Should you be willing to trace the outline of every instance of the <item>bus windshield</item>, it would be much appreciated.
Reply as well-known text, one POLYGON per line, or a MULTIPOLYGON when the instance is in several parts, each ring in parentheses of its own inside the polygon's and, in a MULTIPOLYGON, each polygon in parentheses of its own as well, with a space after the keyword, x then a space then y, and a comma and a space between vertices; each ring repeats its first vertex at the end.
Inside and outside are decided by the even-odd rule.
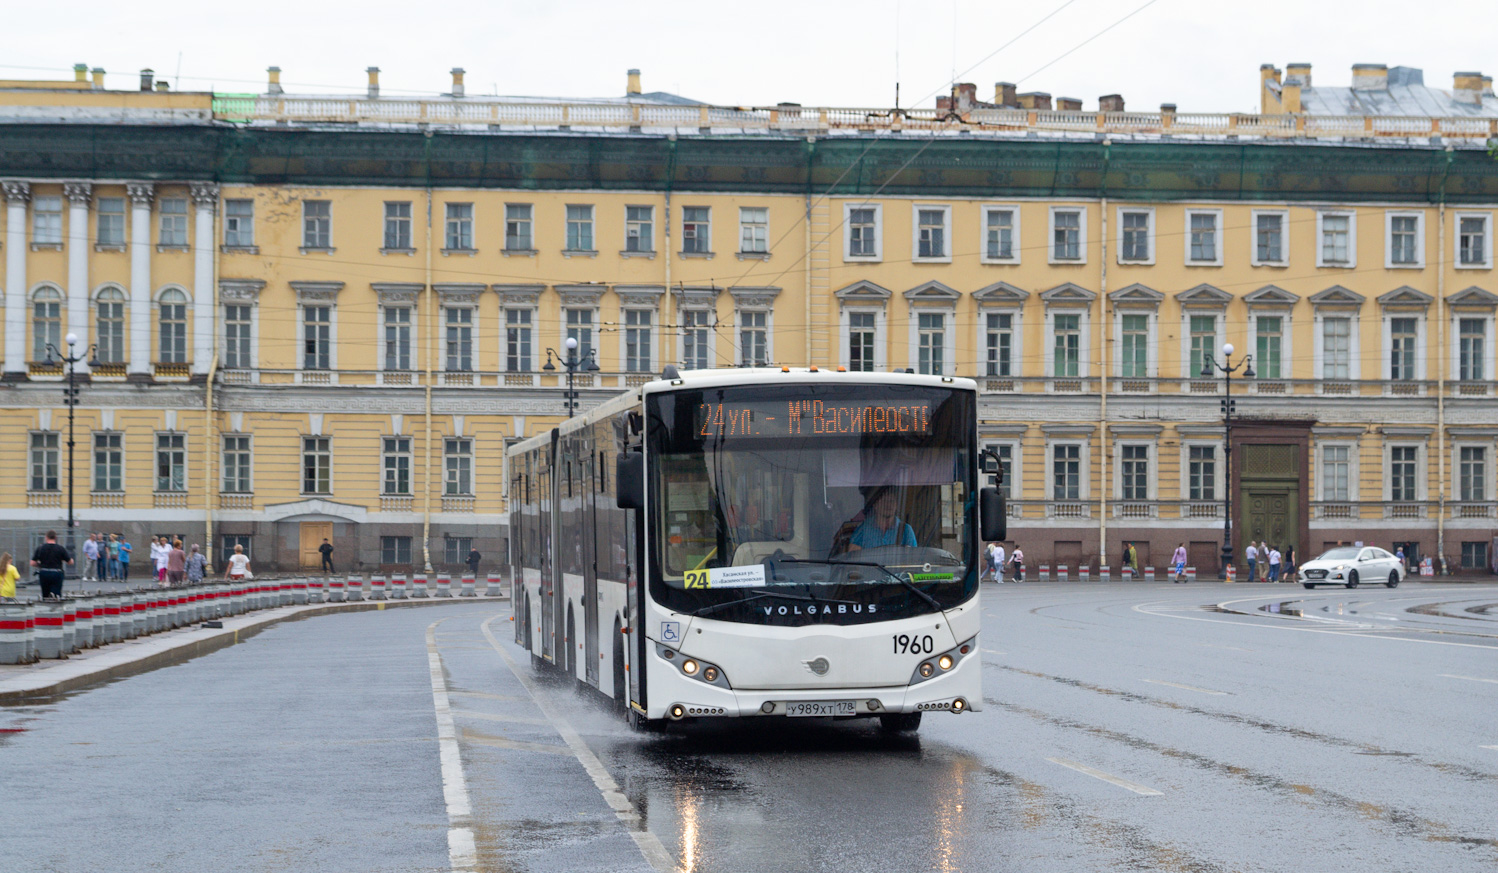
POLYGON ((855 384, 727 387, 653 395, 647 437, 652 444, 652 596, 670 609, 701 616, 769 624, 858 623, 930 613, 970 598, 976 585, 976 545, 973 541, 974 399, 972 392, 921 386, 855 384))

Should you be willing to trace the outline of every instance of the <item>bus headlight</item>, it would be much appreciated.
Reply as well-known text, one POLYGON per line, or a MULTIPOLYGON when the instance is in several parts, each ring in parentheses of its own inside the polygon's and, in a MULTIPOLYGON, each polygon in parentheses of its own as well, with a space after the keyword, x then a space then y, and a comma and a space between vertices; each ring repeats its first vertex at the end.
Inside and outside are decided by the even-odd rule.
POLYGON ((921 678, 928 678, 934 674, 934 666, 929 662, 924 662, 919 666, 918 671, 921 678))
POLYGON ((688 675, 695 675, 698 671, 698 663, 692 659, 688 659, 682 662, 681 667, 682 672, 688 675))
POLYGON ((689 657, 664 646, 657 645, 658 655, 675 666, 683 675, 708 684, 727 689, 731 687, 723 670, 716 665, 697 658, 689 657))
POLYGON ((943 654, 938 660, 938 664, 943 671, 946 671, 951 669, 955 662, 951 655, 943 654))
POLYGON ((913 685, 954 669, 962 660, 977 650, 976 637, 963 642, 951 650, 941 653, 935 658, 921 662, 913 673, 909 684, 913 685))

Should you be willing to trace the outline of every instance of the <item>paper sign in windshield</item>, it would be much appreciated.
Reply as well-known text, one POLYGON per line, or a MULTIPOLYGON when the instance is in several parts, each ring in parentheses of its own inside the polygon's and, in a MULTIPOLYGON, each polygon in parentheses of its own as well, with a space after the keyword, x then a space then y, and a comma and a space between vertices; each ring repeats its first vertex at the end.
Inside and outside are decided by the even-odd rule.
POLYGON ((684 575, 684 587, 688 589, 708 589, 762 587, 767 585, 766 569, 763 563, 743 566, 721 567, 686 571, 684 575))

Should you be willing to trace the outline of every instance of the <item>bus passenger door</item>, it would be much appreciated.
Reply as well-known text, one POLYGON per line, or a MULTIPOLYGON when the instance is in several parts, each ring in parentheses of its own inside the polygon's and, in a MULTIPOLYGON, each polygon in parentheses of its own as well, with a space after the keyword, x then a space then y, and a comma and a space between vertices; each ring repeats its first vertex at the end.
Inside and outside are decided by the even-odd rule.
POLYGON ((540 585, 541 612, 539 630, 542 657, 555 664, 555 603, 559 572, 557 555, 562 543, 559 533, 559 514, 557 510, 558 481, 562 471, 558 463, 557 447, 558 432, 553 428, 550 449, 544 454, 544 466, 541 481, 541 507, 540 522, 544 541, 542 550, 543 560, 540 585))
POLYGON ((602 471, 597 464, 597 456, 591 439, 585 439, 580 452, 583 468, 582 512, 587 536, 578 531, 584 542, 583 569, 584 587, 583 622, 585 681, 595 687, 599 687, 599 594, 598 579, 599 557, 599 525, 598 502, 600 495, 602 471))

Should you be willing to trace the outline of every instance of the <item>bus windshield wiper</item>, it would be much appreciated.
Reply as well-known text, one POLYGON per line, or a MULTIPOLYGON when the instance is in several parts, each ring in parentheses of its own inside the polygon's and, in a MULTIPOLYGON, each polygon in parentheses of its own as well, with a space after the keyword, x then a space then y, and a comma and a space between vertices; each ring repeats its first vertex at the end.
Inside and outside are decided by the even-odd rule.
POLYGON ((906 574, 897 574, 878 562, 850 560, 837 560, 825 562, 831 564, 848 565, 872 567, 880 570, 895 579, 938 611, 944 611, 942 606, 930 595, 915 585, 906 574))

